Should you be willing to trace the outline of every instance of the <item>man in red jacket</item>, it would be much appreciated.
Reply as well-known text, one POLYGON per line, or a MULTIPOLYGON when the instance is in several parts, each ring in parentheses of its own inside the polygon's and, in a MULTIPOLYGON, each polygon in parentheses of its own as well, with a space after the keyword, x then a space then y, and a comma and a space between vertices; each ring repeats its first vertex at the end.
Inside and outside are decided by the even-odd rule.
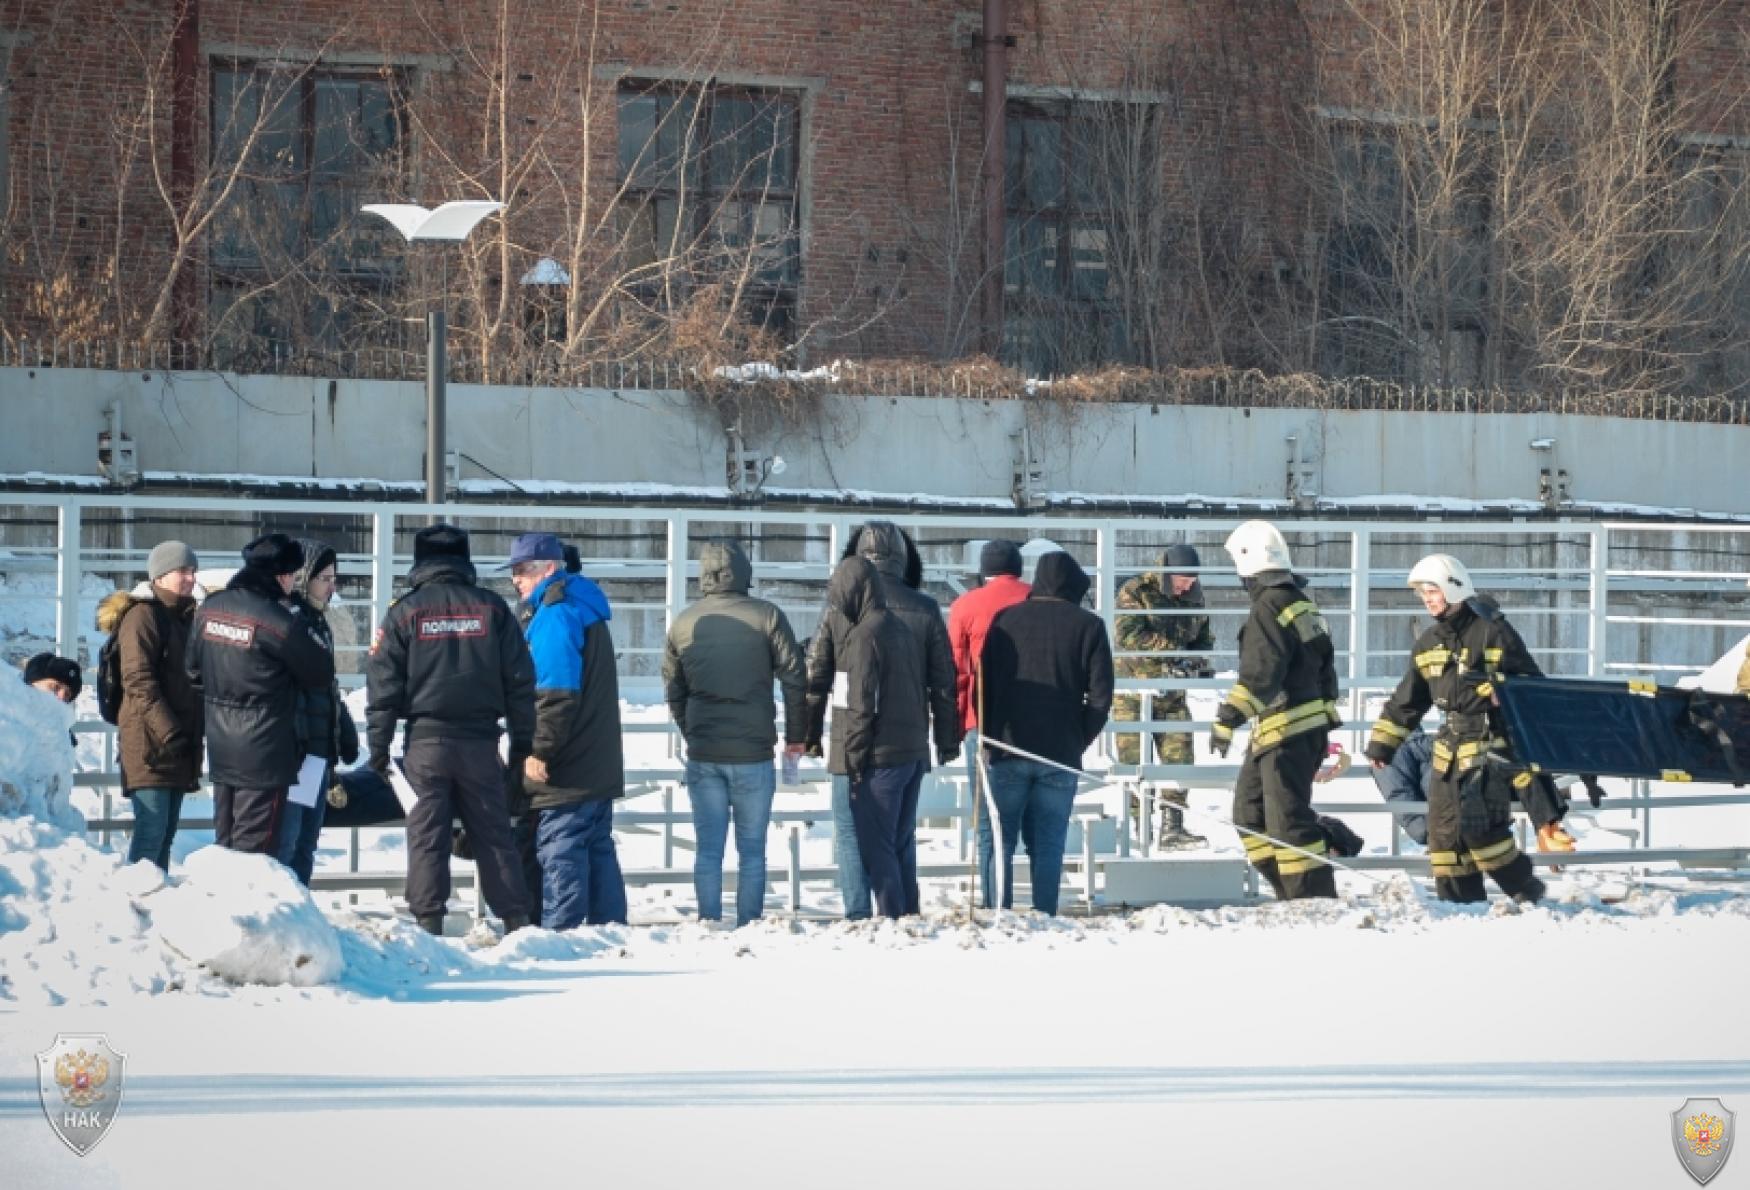
MULTIPOLYGON (((975 774, 979 747, 976 661, 982 655, 987 633, 997 613, 1026 599, 1031 587, 1021 580, 1022 558, 1018 544, 1007 540, 986 540, 980 558, 981 585, 957 598, 949 610, 948 631, 955 666, 958 707, 965 732, 964 753, 969 775, 975 774)), ((983 907, 994 907, 994 848, 988 802, 977 815, 976 850, 983 907)))

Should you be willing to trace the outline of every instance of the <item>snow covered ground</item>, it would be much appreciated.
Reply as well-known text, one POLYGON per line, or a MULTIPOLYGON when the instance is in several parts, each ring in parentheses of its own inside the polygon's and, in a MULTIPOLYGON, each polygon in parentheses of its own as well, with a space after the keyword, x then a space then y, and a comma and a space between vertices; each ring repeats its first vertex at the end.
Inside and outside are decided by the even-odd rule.
MULTIPOLYGON (((1669 1114, 1692 1095, 1750 1107, 1750 1028, 1744 1012, 1750 900, 1741 886, 1571 871, 1537 910, 1433 905, 1402 876, 1380 886, 1347 877, 1341 902, 1048 919, 1026 913, 966 916, 950 883, 936 884, 927 917, 898 924, 768 920, 729 932, 684 920, 690 890, 639 892, 633 927, 528 932, 484 949, 424 936, 381 905, 316 905, 271 863, 182 842, 170 885, 87 842, 69 813, 70 712, 15 681, 0 685, 0 1187, 456 1186, 508 1181, 644 1187, 1221 1185, 1678 1187, 1689 1184, 1672 1151, 1669 1114), (123 1102, 111 1133, 83 1159, 62 1145, 43 1118, 34 1058, 62 1033, 101 1033, 128 1058, 123 1102)), ((1708 831, 1747 836, 1745 807, 1721 807, 1708 831)), ((1711 1185, 1750 1185, 1750 1158, 1740 1154, 1711 1185)), ((627 836, 629 863, 646 862, 655 836, 627 836)), ((804 862, 824 862, 824 826, 810 832, 804 862)), ((398 835, 383 832, 377 861, 398 864, 398 835)), ((1380 816, 1368 816, 1370 844, 1383 847, 1380 816)))

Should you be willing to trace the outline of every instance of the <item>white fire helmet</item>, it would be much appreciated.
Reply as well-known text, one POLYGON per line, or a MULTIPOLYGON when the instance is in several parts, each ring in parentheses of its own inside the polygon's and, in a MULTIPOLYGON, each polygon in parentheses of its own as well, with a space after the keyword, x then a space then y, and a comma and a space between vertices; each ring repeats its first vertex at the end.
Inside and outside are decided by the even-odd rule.
POLYGON ((1224 547, 1232 558, 1238 574, 1242 577, 1250 577, 1269 570, 1292 570, 1292 563, 1288 545, 1278 530, 1267 521, 1253 520, 1241 524, 1226 539, 1224 547))
POLYGON ((1466 567, 1454 557, 1444 554, 1432 554, 1421 559, 1408 574, 1408 585, 1419 591, 1422 586, 1430 584, 1438 586, 1444 594, 1449 605, 1458 606, 1475 595, 1476 591, 1466 567))

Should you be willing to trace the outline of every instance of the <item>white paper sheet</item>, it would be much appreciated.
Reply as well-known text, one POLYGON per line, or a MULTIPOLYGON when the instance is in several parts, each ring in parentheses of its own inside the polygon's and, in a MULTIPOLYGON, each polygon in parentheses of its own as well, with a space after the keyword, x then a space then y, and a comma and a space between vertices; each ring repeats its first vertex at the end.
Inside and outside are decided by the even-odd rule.
POLYGON ((849 691, 849 674, 845 671, 838 671, 834 676, 830 705, 835 708, 848 709, 849 705, 848 697, 849 691))
POLYGON ((307 755, 302 762, 296 781, 290 788, 288 795, 290 801, 306 808, 314 807, 318 798, 324 794, 323 777, 328 767, 328 762, 325 758, 307 755))
POLYGON ((400 803, 405 814, 410 814, 417 799, 417 795, 401 768, 399 761, 391 765, 388 777, 390 786, 400 803))

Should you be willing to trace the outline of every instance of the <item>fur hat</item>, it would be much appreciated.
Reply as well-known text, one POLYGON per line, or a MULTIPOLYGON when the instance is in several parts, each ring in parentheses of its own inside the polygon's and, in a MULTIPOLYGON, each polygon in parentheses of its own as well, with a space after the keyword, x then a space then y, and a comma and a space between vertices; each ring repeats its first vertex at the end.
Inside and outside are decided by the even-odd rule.
POLYGON ((414 562, 418 563, 439 558, 454 558, 471 562, 469 539, 467 531, 445 522, 419 530, 414 538, 414 562))
POLYGON ((294 540, 284 533, 271 533, 256 538, 247 544, 241 552, 246 567, 274 576, 294 574, 302 568, 304 560, 303 548, 294 540))

